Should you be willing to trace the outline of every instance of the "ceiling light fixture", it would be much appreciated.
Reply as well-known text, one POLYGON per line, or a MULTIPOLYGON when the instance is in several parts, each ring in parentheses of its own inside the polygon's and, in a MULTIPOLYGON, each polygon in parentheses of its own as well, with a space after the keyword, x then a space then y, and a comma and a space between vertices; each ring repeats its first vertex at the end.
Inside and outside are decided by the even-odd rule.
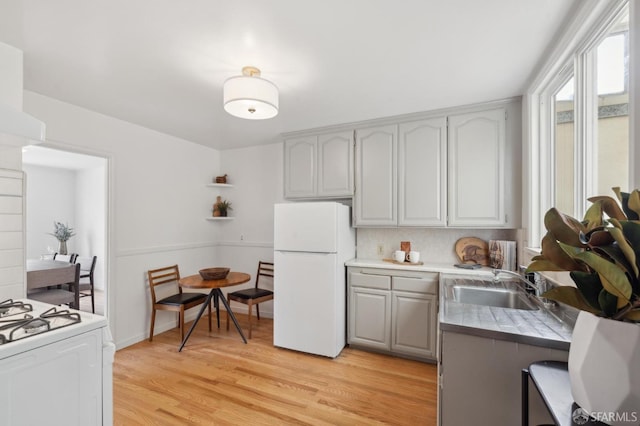
POLYGON ((233 77, 226 80, 224 84, 224 109, 230 114, 237 117, 247 119, 268 119, 274 117, 278 114, 279 103, 278 96, 278 88, 271 82, 260 77, 260 71, 257 67, 247 66, 242 69, 242 75, 233 77))

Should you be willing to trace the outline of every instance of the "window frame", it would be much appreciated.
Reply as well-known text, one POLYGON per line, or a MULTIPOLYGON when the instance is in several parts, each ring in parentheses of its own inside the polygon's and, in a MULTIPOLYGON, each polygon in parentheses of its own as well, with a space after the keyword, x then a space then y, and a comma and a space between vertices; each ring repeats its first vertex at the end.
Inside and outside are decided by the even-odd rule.
MULTIPOLYGON (((584 5, 577 11, 558 44, 530 86, 525 96, 527 106, 524 110, 525 152, 528 176, 525 192, 526 200, 523 206, 523 222, 528 225, 524 243, 526 256, 531 256, 539 253, 541 240, 545 232, 543 221, 545 212, 553 206, 555 198, 555 148, 553 144, 555 129, 555 107, 554 94, 574 75, 574 201, 575 217, 581 218, 586 210, 588 196, 593 195, 597 185, 597 174, 595 165, 597 160, 598 102, 596 76, 597 46, 608 36, 615 32, 615 26, 624 13, 629 13, 630 29, 632 20, 629 0, 616 0, 597 7, 584 5)), ((629 169, 630 183, 634 171, 629 169)), ((630 132, 630 146, 633 139, 630 132)), ((629 33, 627 40, 632 39, 629 33)), ((629 103, 633 100, 630 94, 629 103)))

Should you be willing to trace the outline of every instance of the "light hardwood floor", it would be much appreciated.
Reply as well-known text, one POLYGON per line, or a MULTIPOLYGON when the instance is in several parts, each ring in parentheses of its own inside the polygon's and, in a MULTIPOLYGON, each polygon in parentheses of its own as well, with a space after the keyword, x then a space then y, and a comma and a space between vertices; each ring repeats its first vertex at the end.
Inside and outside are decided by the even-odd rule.
MULTIPOLYGON (((99 315, 104 315, 105 311, 105 295, 104 291, 100 290, 95 290, 94 296, 95 298, 95 313, 99 315)), ((87 312, 92 312, 91 301, 91 296, 80 297, 80 308, 79 310, 87 312)))
MULTIPOLYGON (((226 331, 225 315, 221 313, 221 329, 217 329, 213 318, 214 330, 209 334, 204 316, 182 352, 178 353, 179 333, 177 329, 155 336, 153 342, 144 341, 116 352, 114 367, 114 425, 168 425, 191 424, 214 425, 282 425, 297 424, 320 425, 362 425, 381 424, 404 425, 436 425, 437 373, 435 365, 346 348, 337 359, 331 359, 273 347, 272 320, 263 318, 253 330, 253 337, 247 345, 243 344, 233 325, 226 331)), ((247 317, 241 314, 237 317, 246 331, 247 317)))

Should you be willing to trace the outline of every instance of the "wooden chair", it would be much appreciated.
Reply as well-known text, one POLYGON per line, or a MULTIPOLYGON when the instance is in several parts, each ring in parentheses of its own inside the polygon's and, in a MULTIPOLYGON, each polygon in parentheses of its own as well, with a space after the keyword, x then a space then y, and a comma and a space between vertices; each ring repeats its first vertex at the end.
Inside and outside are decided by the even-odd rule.
MULTIPOLYGON (((252 305, 256 306, 257 319, 260 320, 259 303, 274 299, 274 293, 270 290, 259 288, 259 281, 261 276, 274 278, 274 263, 259 261, 258 270, 256 276, 255 287, 228 293, 227 298, 228 302, 234 301, 248 305, 249 329, 249 340, 252 336, 252 305)), ((229 315, 227 312, 227 330, 229 330, 229 315)))
MULTIPOLYGON (((150 287, 152 312, 150 329, 149 342, 153 340, 155 319, 157 310, 165 310, 178 312, 178 319, 181 336, 181 340, 184 340, 184 323, 185 311, 189 309, 202 304, 207 300, 207 294, 199 293, 183 293, 182 288, 177 284, 180 277, 178 265, 174 265, 168 267, 160 268, 148 271, 148 278, 150 287), (176 285, 179 293, 174 293, 176 285)), ((209 331, 212 331, 211 320, 211 304, 208 304, 209 331)))
POLYGON ((77 256, 74 262, 81 265, 80 272, 80 281, 79 285, 80 297, 85 297, 90 296, 91 300, 92 312, 95 313, 95 304, 94 281, 94 273, 97 260, 97 256, 87 257, 77 256))
POLYGON ((74 253, 63 255, 56 252, 53 256, 53 260, 60 261, 65 261, 71 263, 75 263, 76 258, 78 255, 74 253))

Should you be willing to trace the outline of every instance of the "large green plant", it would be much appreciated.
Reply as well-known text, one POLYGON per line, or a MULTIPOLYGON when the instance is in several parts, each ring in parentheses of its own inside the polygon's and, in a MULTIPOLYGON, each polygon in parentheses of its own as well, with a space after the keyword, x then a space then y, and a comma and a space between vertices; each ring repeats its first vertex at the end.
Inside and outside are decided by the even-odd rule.
POLYGON ((568 271, 576 286, 559 286, 546 292, 543 296, 607 318, 640 322, 640 193, 637 189, 630 193, 622 193, 619 188, 613 188, 621 204, 611 197, 605 196, 592 197, 588 199, 592 204, 586 213, 583 221, 579 221, 552 208, 545 215, 544 221, 547 232, 542 241, 541 255, 534 257, 527 270, 531 272, 536 271, 568 271))

